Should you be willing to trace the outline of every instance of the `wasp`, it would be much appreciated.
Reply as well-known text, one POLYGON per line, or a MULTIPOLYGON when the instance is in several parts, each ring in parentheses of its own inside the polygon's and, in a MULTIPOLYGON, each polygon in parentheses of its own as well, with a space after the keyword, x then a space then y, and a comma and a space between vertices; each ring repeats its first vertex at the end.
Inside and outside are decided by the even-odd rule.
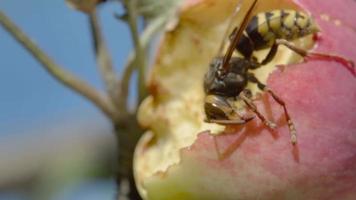
MULTIPOLYGON (((257 116, 268 128, 276 128, 276 124, 268 120, 264 115, 260 113, 255 103, 254 105, 252 92, 246 87, 249 82, 257 84, 259 89, 270 94, 275 101, 283 107, 284 112, 288 125, 292 144, 296 144, 297 140, 297 136, 295 127, 286 106, 285 102, 262 82, 258 80, 250 70, 254 70, 267 64, 273 59, 277 52, 279 45, 283 45, 300 55, 304 57, 311 57, 334 60, 341 63, 346 66, 355 74, 353 62, 339 56, 312 52, 297 47, 291 41, 311 34, 315 34, 319 31, 318 27, 312 18, 307 14, 303 12, 294 10, 276 10, 268 12, 259 13, 251 18, 251 14, 258 1, 254 0, 247 12, 239 28, 234 29, 229 37, 230 44, 224 56, 216 56, 211 62, 208 71, 204 77, 204 86, 205 98, 204 108, 206 116, 205 121, 209 123, 215 123, 223 125, 239 125, 244 124, 253 119, 257 116), (253 55, 253 51, 270 48, 266 56, 262 61, 258 61, 253 55), (241 112, 247 108, 255 114, 252 116, 247 116, 241 112), (234 102, 242 101, 244 106, 237 108, 234 102), (234 51, 238 51, 243 57, 232 56, 234 51)), ((238 13, 237 8, 234 14, 238 13)))

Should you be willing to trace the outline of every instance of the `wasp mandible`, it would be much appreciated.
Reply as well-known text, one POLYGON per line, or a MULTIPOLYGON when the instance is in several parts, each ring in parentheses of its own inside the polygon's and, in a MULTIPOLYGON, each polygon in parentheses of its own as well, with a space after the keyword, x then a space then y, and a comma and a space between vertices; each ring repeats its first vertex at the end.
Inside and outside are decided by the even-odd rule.
MULTIPOLYGON (((283 107, 285 116, 288 124, 292 144, 296 144, 297 140, 296 130, 292 120, 288 112, 285 102, 262 82, 258 80, 250 70, 254 70, 267 64, 273 59, 277 52, 279 45, 283 45, 305 58, 310 57, 333 60, 341 63, 355 74, 354 66, 353 62, 339 56, 312 52, 299 48, 289 41, 312 34, 316 34, 319 30, 318 27, 312 18, 304 12, 293 10, 276 10, 268 12, 259 13, 251 18, 251 14, 258 1, 254 0, 243 19, 239 28, 235 28, 229 38, 230 44, 224 56, 216 56, 210 64, 208 71, 205 75, 204 80, 205 101, 204 106, 206 117, 205 121, 209 123, 215 123, 223 125, 240 124, 244 124, 251 120, 256 116, 269 128, 275 128, 276 124, 268 120, 259 111, 253 100, 252 92, 247 87, 247 83, 256 83, 259 89, 270 94, 275 101, 283 107), (233 101, 243 101, 244 107, 252 111, 256 115, 252 116, 246 116, 241 114, 241 110, 234 105, 233 101), (260 62, 252 55, 255 50, 270 48, 265 58, 260 62), (231 56, 236 49, 243 57, 231 56)), ((233 15, 236 15, 238 9, 236 9, 233 15)), ((231 17, 230 26, 234 17, 231 17)))

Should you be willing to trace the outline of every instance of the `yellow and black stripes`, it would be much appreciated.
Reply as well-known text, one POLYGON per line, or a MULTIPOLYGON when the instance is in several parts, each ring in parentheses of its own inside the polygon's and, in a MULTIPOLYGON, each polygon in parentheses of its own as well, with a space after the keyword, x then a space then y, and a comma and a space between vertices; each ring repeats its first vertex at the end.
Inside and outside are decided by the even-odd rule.
POLYGON ((316 33, 318 29, 312 18, 303 12, 292 10, 272 10, 274 11, 260 13, 252 18, 243 34, 240 41, 237 45, 237 50, 243 55, 247 58, 251 57, 254 50, 264 49, 272 46, 276 39, 282 39, 291 40, 299 38, 309 34, 316 33))

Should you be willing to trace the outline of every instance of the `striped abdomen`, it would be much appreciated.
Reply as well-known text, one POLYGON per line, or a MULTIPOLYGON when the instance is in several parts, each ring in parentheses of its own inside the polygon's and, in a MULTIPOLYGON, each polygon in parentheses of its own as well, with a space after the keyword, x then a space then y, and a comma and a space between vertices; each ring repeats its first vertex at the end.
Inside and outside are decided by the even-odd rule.
POLYGON ((258 50, 270 47, 272 46, 276 39, 282 39, 291 40, 299 38, 305 36, 309 34, 316 33, 318 30, 317 26, 311 17, 304 13, 299 11, 291 10, 275 10, 273 11, 260 13, 252 18, 247 27, 237 46, 237 50, 247 58, 250 58, 254 50, 258 50))

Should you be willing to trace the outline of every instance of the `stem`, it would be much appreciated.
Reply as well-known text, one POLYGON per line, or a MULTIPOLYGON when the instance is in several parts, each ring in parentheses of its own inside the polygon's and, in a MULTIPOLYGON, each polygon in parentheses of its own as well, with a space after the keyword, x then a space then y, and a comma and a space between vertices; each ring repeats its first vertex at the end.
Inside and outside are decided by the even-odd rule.
MULTIPOLYGON (((126 97, 122 99, 126 102, 121 102, 125 105, 127 105, 127 99, 129 87, 129 82, 133 72, 134 72, 135 66, 135 61, 136 55, 135 51, 134 51, 129 54, 127 62, 124 69, 123 75, 121 79, 121 82, 119 87, 121 88, 121 97, 126 97)), ((163 27, 166 22, 166 18, 158 18, 150 22, 141 35, 139 39, 141 44, 142 48, 146 50, 148 47, 149 43, 155 34, 163 27)), ((140 104, 140 101, 136 102, 140 104)))
POLYGON ((58 65, 45 53, 27 36, 13 23, 11 21, 4 13, 0 11, 0 23, 13 37, 35 57, 49 73, 51 75, 56 79, 67 87, 73 90, 86 98, 98 107, 108 117, 113 120, 117 119, 117 114, 114 109, 114 107, 108 99, 93 88, 84 81, 78 78, 69 72, 63 69, 58 65))
POLYGON ((100 23, 96 14, 96 10, 95 10, 89 14, 90 24, 91 29, 92 33, 92 37, 94 42, 94 47, 99 71, 104 82, 107 92, 109 95, 113 105, 120 109, 125 109, 125 107, 119 107, 119 102, 120 100, 118 91, 117 86, 118 81, 116 77, 116 74, 113 69, 112 60, 107 47, 105 43, 101 29, 100 23))
POLYGON ((128 56, 128 59, 124 69, 123 75, 122 75, 119 87, 120 89, 120 95, 124 98, 119 102, 123 105, 120 106, 127 106, 128 94, 129 90, 129 86, 130 80, 135 69, 135 55, 136 54, 132 53, 128 56))
POLYGON ((147 91, 146 90, 145 80, 146 81, 145 77, 146 71, 146 63, 145 50, 139 38, 139 34, 137 28, 137 10, 136 6, 137 2, 136 0, 125 0, 124 2, 127 10, 129 27, 131 31, 131 35, 134 43, 136 55, 135 60, 135 66, 137 67, 138 73, 138 84, 139 98, 138 102, 141 102, 146 95, 147 91))

